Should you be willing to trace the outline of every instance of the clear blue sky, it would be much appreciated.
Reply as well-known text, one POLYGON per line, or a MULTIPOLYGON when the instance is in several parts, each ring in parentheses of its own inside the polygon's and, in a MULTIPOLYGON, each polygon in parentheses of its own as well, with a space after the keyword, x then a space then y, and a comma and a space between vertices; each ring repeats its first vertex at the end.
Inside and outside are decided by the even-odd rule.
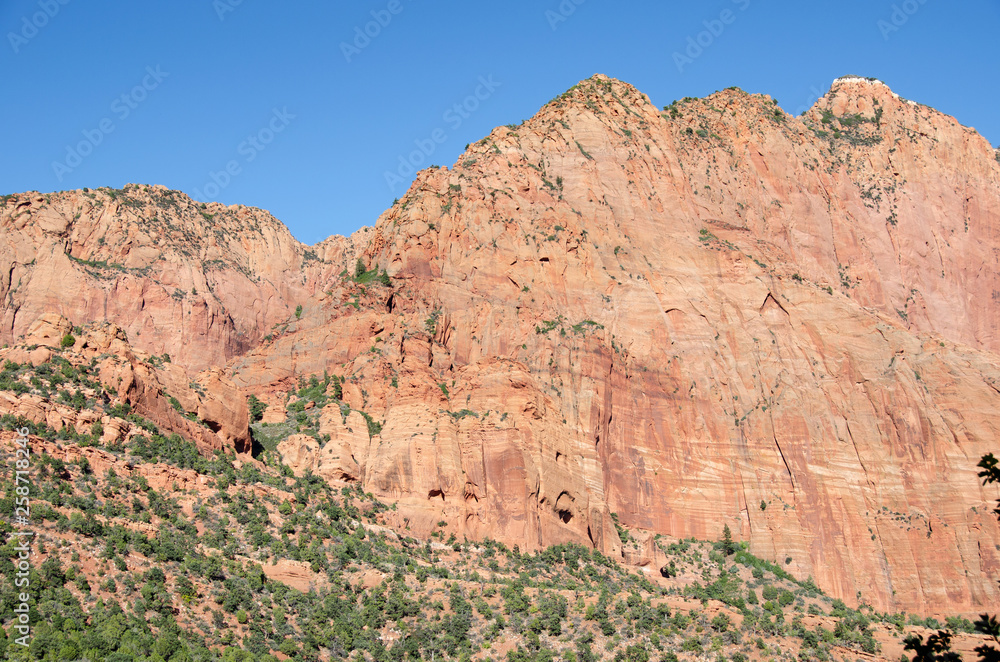
POLYGON ((589 0, 493 1, 368 0, 348 2, 270 2, 263 0, 147 0, 140 2, 65 0, 1 0, 0 72, 4 85, 0 193, 153 183, 229 204, 239 203, 268 209, 307 244, 371 224, 409 185, 411 174, 393 188, 386 179, 421 142, 434 150, 422 165, 453 165, 463 149, 498 125, 519 122, 578 81, 599 72, 633 83, 660 107, 684 96, 701 96, 732 85, 773 95, 787 112, 800 113, 840 75, 878 76, 903 96, 934 107, 979 130, 995 147, 1000 138, 1000 1, 975 0, 948 4, 942 0, 844 0, 836 3, 717 0, 699 3, 589 0), (674 53, 696 56, 678 65, 674 53), (700 36, 703 48, 686 50, 700 36))

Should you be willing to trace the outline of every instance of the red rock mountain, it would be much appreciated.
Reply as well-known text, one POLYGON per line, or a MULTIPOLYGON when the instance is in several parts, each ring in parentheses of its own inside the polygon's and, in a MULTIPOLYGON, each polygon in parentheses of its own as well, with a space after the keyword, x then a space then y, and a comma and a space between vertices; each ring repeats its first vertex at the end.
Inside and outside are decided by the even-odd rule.
POLYGON ((0 341, 13 341, 44 313, 58 312, 76 323, 109 320, 124 329, 132 346, 153 354, 167 353, 191 373, 224 363, 225 381, 272 404, 264 420, 284 420, 285 393, 310 374, 343 376, 342 400, 324 407, 318 439, 295 434, 277 447, 286 463, 333 481, 354 481, 396 506, 397 525, 427 537, 442 518, 468 538, 490 537, 532 548, 565 541, 578 541, 641 564, 658 560, 652 536, 718 538, 725 523, 753 550, 851 603, 859 595, 880 610, 932 613, 973 612, 996 602, 1000 531, 991 509, 997 490, 979 487, 978 457, 997 450, 1000 381, 996 257, 1000 247, 1000 165, 996 151, 973 130, 928 107, 899 98, 879 81, 844 77, 800 119, 788 116, 770 98, 733 89, 659 109, 630 85, 598 75, 572 88, 519 127, 499 128, 467 150, 452 169, 428 169, 374 227, 306 248, 265 211, 200 204, 159 187, 8 196, 0 210, 0 341), (641 540, 622 543, 615 518, 641 540), (359 257, 369 274, 352 279, 359 257))

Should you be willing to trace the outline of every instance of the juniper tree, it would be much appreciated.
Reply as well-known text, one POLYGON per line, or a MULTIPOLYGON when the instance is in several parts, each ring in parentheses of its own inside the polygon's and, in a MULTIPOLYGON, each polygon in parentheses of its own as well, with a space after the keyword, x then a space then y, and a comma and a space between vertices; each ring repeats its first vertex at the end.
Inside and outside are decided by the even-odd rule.
POLYGON ((723 539, 722 541, 723 551, 726 556, 734 554, 737 550, 737 546, 733 540, 730 528, 726 523, 723 530, 723 539))

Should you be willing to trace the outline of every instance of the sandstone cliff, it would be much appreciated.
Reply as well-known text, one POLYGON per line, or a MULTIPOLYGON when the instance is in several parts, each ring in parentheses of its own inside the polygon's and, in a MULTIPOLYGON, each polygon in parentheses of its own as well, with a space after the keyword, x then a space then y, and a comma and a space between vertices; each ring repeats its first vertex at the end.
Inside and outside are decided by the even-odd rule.
POLYGON ((196 371, 220 364, 254 346, 315 290, 316 280, 342 270, 341 261, 354 258, 354 241, 337 236, 311 249, 296 241, 282 224, 262 210, 240 206, 228 208, 217 203, 197 204, 185 195, 159 186, 128 185, 122 190, 100 189, 41 195, 36 193, 5 195, 0 210, 0 294, 4 302, 0 317, 0 341, 7 342, 24 334, 30 324, 46 312, 57 312, 76 322, 88 320, 115 320, 136 346, 156 355, 165 353, 183 357, 180 363, 196 371))
POLYGON ((654 544, 623 546, 614 523, 671 536, 718 537, 724 523, 760 554, 851 602, 860 591, 879 610, 972 611, 997 600, 998 526, 989 509, 997 491, 979 488, 975 464, 998 437, 992 413, 1000 403, 995 254, 1000 245, 1000 165, 983 137, 932 109, 899 98, 877 80, 841 79, 801 118, 788 117, 770 98, 732 90, 658 109, 629 85, 596 75, 555 99, 522 126, 499 128, 468 150, 451 169, 427 170, 372 229, 326 242, 315 258, 261 211, 213 206, 201 211, 177 194, 177 217, 194 236, 190 246, 141 225, 167 192, 138 193, 138 206, 95 208, 83 192, 17 197, 2 208, 4 333, 17 337, 41 311, 58 310, 74 321, 113 318, 136 344, 197 370, 228 359, 225 375, 246 393, 276 397, 305 375, 343 376, 341 398, 323 408, 319 440, 294 436, 280 446, 285 462, 335 481, 353 481, 397 506, 396 524, 426 537, 441 518, 469 538, 491 537, 530 548, 566 541, 581 541, 641 564, 656 559, 654 544), (351 279, 358 254, 371 273, 351 279), (389 273, 389 286, 367 277, 377 269, 389 273), (93 261, 121 264, 110 277, 93 261))
POLYGON ((202 453, 233 449, 241 453, 251 453, 252 445, 245 399, 219 368, 207 369, 190 380, 184 367, 169 362, 169 357, 149 355, 130 346, 123 331, 113 323, 102 323, 75 329, 66 318, 50 312, 29 326, 22 343, 0 349, 0 364, 18 373, 18 365, 30 365, 46 374, 48 384, 15 378, 0 391, 0 414, 11 415, 59 431, 66 429, 79 434, 93 434, 101 443, 128 445, 136 435, 145 434, 143 428, 127 415, 133 412, 158 428, 164 435, 174 433, 195 443, 202 453), (73 342, 63 343, 67 335, 73 342))

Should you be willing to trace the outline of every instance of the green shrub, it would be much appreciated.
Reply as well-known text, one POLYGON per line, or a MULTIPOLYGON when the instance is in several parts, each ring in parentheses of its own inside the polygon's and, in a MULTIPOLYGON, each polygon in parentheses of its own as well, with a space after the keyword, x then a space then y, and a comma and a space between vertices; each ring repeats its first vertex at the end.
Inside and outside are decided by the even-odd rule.
POLYGON ((248 398, 249 414, 251 422, 256 422, 261 420, 266 407, 255 395, 251 394, 248 398))
POLYGON ((72 334, 66 333, 61 340, 60 345, 62 348, 66 348, 71 347, 75 345, 76 339, 72 334))
POLYGON ((723 532, 722 551, 727 556, 734 554, 739 548, 733 540, 730 529, 726 523, 724 526, 723 532))
POLYGON ((426 331, 429 335, 434 336, 436 332, 436 328, 437 322, 441 314, 441 309, 437 307, 425 321, 424 326, 426 331))
POLYGON ((360 412, 363 417, 366 421, 368 432, 370 437, 380 434, 383 424, 375 420, 368 414, 364 412, 360 412))

